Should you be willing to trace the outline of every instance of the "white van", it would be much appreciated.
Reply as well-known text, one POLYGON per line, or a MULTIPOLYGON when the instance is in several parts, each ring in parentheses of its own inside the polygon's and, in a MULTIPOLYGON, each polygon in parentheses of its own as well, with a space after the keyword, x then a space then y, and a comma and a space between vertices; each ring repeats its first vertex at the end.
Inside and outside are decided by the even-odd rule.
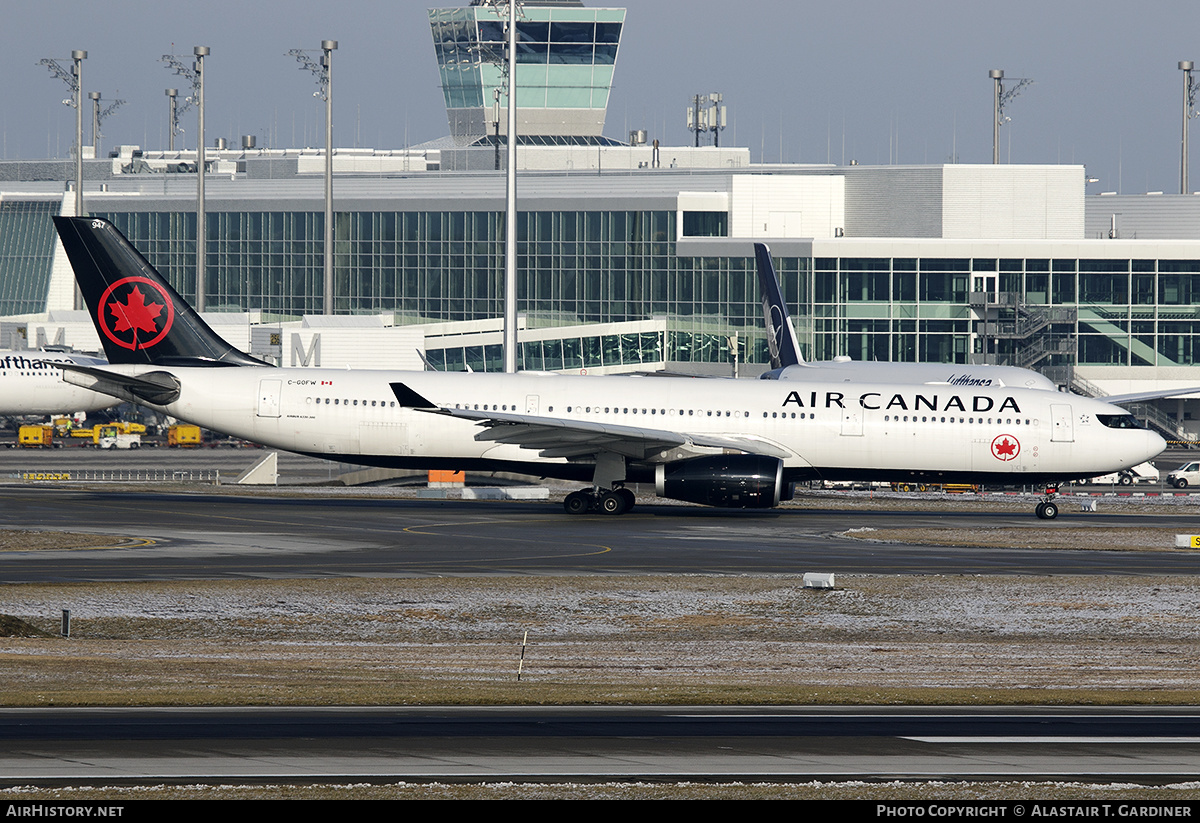
POLYGON ((1183 465, 1172 471, 1167 476, 1167 482, 1174 487, 1181 489, 1185 488, 1190 485, 1200 485, 1200 461, 1194 461, 1187 464, 1183 465))

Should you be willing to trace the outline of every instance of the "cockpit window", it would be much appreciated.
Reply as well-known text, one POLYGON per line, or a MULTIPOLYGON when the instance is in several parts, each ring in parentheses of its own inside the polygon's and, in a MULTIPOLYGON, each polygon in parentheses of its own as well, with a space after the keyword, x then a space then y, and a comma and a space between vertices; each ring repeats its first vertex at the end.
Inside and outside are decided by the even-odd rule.
POLYGON ((1098 421, 1106 427, 1120 429, 1138 429, 1143 428, 1136 418, 1130 413, 1125 415, 1097 415, 1098 421))

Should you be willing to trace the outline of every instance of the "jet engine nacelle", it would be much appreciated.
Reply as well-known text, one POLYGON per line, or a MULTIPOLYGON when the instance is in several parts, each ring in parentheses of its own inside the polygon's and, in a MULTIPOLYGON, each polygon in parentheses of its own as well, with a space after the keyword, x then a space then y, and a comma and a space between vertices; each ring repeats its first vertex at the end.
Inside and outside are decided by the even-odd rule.
POLYGON ((658 465, 656 469, 656 491, 659 496, 717 507, 738 508, 772 508, 782 500, 791 498, 790 485, 786 485, 783 478, 783 461, 777 458, 759 455, 733 454, 699 457, 658 465))

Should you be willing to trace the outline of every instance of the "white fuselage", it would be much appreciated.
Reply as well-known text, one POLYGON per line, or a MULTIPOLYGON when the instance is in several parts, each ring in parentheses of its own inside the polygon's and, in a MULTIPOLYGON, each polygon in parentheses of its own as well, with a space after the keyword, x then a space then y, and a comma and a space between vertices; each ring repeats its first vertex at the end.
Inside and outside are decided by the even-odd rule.
POLYGON ((66 383, 62 379, 62 371, 55 363, 75 363, 87 365, 106 365, 105 361, 93 357, 41 351, 10 351, 0 351, 0 416, 39 415, 96 411, 116 405, 120 401, 110 396, 66 383))
POLYGON ((1005 387, 1057 391, 1057 386, 1045 376, 1031 370, 1009 366, 989 365, 962 365, 925 362, 898 362, 856 361, 845 359, 814 362, 789 366, 778 371, 775 378, 782 381, 815 382, 873 382, 925 384, 945 384, 957 389, 1005 387))
MULTIPOLYGON (((896 476, 915 473, 1016 483, 1100 474, 1138 465, 1159 453, 1166 444, 1158 435, 1143 429, 1106 427, 1101 418, 1129 416, 1126 411, 1089 398, 1038 390, 892 384, 824 383, 612 376, 517 375, 282 368, 162 368, 125 366, 111 369, 129 374, 166 371, 180 379, 179 400, 160 408, 175 417, 272 447, 370 465, 442 468, 504 468, 534 475, 585 478, 583 463, 539 456, 539 450, 475 438, 484 430, 478 422, 402 407, 390 386, 399 382, 442 409, 465 409, 556 421, 577 421, 691 435, 723 435, 770 446, 768 453, 786 453, 783 466, 790 477, 896 476)), ((630 462, 632 480, 641 466, 685 457, 677 451, 630 462)))

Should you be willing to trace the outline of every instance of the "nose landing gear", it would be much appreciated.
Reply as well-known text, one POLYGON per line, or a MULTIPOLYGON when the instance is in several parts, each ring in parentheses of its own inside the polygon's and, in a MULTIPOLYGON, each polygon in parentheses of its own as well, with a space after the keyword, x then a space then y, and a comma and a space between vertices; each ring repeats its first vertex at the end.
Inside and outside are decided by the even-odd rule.
POLYGON ((1056 519, 1059 513, 1059 509, 1054 500, 1058 492, 1057 487, 1047 487, 1045 491, 1045 495, 1035 508, 1035 513, 1039 519, 1050 520, 1056 519))

